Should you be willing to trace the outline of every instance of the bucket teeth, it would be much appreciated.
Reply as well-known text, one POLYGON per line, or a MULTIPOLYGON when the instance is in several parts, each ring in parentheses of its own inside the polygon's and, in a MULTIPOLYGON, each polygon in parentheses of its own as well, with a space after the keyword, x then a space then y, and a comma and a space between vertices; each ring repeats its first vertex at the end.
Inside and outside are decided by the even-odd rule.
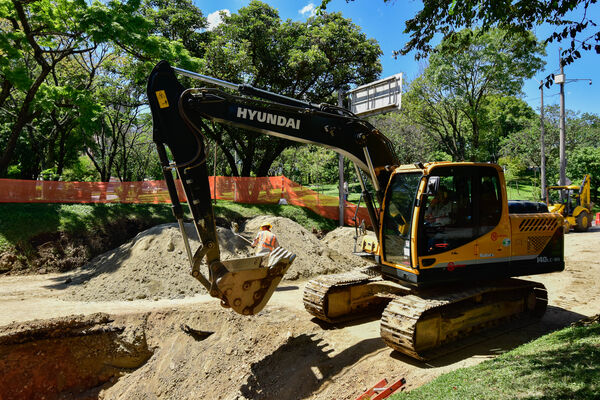
POLYGON ((267 264, 267 268, 277 268, 286 265, 290 265, 296 257, 296 255, 285 249, 281 247, 278 247, 270 253, 267 264))

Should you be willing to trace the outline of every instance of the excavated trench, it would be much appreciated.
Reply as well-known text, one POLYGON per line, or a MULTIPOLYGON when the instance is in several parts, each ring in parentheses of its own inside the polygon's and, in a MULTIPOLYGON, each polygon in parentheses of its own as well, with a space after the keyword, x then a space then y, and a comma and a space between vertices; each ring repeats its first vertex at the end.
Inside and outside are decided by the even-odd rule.
POLYGON ((99 391, 112 385, 122 374, 133 371, 146 363, 152 354, 147 344, 143 325, 125 326, 117 323, 106 314, 98 313, 86 316, 73 316, 11 324, 0 328, 0 399, 97 399, 99 391))

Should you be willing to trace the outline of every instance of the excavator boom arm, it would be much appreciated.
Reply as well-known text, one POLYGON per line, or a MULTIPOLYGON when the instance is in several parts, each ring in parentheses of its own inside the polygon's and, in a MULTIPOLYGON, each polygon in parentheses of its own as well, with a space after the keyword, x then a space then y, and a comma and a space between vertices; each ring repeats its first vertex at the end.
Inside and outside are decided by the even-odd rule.
POLYGON ((199 124, 203 118, 273 136, 279 137, 302 143, 313 144, 329 148, 347 157, 371 177, 370 162, 374 171, 378 186, 383 187, 387 184, 385 166, 397 165, 397 161, 393 155, 391 142, 371 125, 359 118, 347 116, 336 109, 324 111, 238 96, 234 96, 217 89, 202 88, 204 89, 188 89, 182 95, 180 104, 182 116, 188 124, 201 131, 199 124))

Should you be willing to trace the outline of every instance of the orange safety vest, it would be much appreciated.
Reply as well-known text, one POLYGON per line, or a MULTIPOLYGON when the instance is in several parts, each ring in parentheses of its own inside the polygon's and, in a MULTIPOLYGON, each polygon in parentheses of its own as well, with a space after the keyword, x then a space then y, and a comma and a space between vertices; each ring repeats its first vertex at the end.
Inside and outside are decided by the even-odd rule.
POLYGON ((272 232, 265 230, 262 231, 258 232, 255 242, 257 242, 257 253, 261 252, 265 252, 266 249, 269 252, 275 249, 278 245, 277 238, 272 232))

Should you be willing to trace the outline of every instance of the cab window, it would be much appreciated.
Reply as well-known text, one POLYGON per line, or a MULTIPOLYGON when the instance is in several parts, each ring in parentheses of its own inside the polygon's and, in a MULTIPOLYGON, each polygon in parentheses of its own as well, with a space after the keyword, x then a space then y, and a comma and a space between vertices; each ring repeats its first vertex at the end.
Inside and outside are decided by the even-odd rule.
POLYGON ((485 175, 479 177, 478 180, 480 188, 479 193, 479 236, 492 231, 499 222, 502 211, 502 204, 501 191, 499 181, 497 174, 485 175))
POLYGON ((403 173, 394 176, 386 192, 386 199, 382 224, 382 247, 384 260, 391 263, 410 263, 410 235, 414 208, 414 204, 418 187, 422 177, 422 173, 403 173))
POLYGON ((436 193, 429 195, 424 195, 419 221, 421 226, 419 240, 419 255, 433 255, 457 248, 492 230, 499 222, 502 209, 502 200, 498 174, 494 168, 475 168, 467 166, 437 167, 431 175, 439 177, 439 186, 436 193))

